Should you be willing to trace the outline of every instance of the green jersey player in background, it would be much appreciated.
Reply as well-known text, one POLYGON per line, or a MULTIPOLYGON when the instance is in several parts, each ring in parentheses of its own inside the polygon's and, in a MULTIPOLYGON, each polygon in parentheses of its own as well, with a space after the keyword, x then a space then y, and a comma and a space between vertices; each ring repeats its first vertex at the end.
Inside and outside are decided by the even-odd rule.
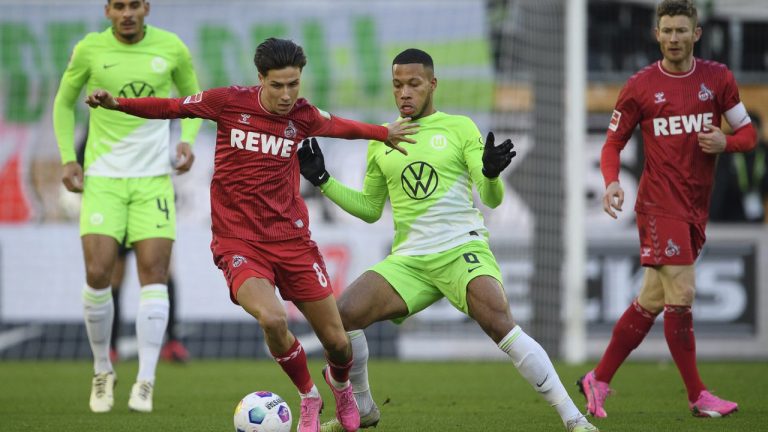
POLYGON ((174 150, 170 148, 170 130, 168 120, 147 120, 110 110, 91 110, 88 139, 83 167, 76 161, 74 143, 75 116, 74 106, 84 85, 89 93, 96 88, 102 88, 125 97, 157 96, 169 97, 173 83, 181 95, 191 95, 200 91, 188 48, 175 34, 143 23, 151 7, 145 0, 107 0, 105 15, 113 25, 102 33, 90 33, 75 46, 54 102, 54 128, 63 163, 62 181, 69 191, 83 194, 80 221, 80 230, 86 270, 86 284, 82 292, 86 328, 94 359, 94 375, 89 405, 93 412, 109 412, 113 405, 113 392, 116 376, 109 357, 110 334, 114 313, 110 281, 120 243, 124 240, 135 249, 141 290, 136 325, 139 355, 139 367, 137 379, 131 390, 128 406, 134 411, 151 412, 156 367, 168 319, 169 307, 167 284, 169 264, 176 229, 173 185, 170 176, 174 166, 180 174, 190 169, 194 159, 191 147, 202 120, 190 119, 181 121, 181 141, 174 150))
MULTIPOLYGON (((444 297, 455 307, 476 321, 490 338, 509 356, 520 373, 546 401, 556 409, 568 431, 598 431, 585 418, 568 395, 544 349, 514 322, 504 291, 500 269, 488 245, 488 233, 481 213, 473 204, 472 187, 473 183, 484 204, 494 208, 501 203, 504 192, 503 181, 498 177, 515 155, 510 139, 495 147, 493 132, 484 142, 476 124, 467 117, 443 113, 434 109, 432 95, 437 86, 432 57, 419 49, 407 49, 395 57, 392 68, 393 93, 401 118, 410 117, 419 124, 419 132, 414 137, 418 142, 409 148, 408 155, 393 152, 381 142, 370 142, 367 156, 367 167, 362 192, 348 188, 329 176, 316 140, 305 141, 299 151, 302 175, 345 211, 370 223, 380 219, 387 197, 391 202, 395 231, 391 254, 363 274, 345 290, 338 302, 343 323, 350 336, 355 360, 349 375, 361 416, 361 428, 376 426, 381 414, 372 398, 367 375, 368 348, 363 329, 375 322, 389 320, 400 323, 444 297)), ((334 420, 322 425, 322 432, 344 432, 343 428, 334 420)))

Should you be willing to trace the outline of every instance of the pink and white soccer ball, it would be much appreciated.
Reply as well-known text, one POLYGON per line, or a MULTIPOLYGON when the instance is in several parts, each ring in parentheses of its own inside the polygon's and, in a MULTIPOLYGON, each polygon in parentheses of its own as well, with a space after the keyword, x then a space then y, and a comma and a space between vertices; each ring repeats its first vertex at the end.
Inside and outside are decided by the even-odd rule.
POLYGON ((234 414, 234 420, 235 432, 291 432, 292 418, 290 408, 283 398, 274 393, 266 391, 257 391, 247 395, 237 404, 234 414))

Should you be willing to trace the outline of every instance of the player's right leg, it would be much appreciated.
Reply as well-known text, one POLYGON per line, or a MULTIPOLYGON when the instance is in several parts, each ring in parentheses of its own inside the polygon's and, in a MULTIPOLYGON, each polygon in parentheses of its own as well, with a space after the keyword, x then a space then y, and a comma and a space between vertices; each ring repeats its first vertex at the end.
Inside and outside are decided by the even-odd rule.
POLYGON ((594 417, 603 418, 607 416, 604 406, 606 398, 610 395, 609 384, 616 372, 633 350, 637 348, 647 335, 664 305, 664 289, 658 271, 652 267, 646 267, 642 288, 638 296, 626 310, 614 326, 611 339, 604 353, 596 367, 577 380, 577 385, 587 401, 587 412, 594 417))
POLYGON ((111 329, 114 316, 112 294, 109 284, 109 274, 116 255, 116 242, 114 238, 102 235, 88 234, 82 237, 82 242, 86 265, 86 278, 87 282, 82 293, 85 325, 94 360, 94 375, 90 400, 90 407, 93 412, 109 412, 113 405, 113 390, 115 382, 115 375, 109 354, 111 329))
POLYGON ((93 412, 110 412, 114 402, 113 393, 116 377, 109 355, 111 329, 114 318, 114 309, 110 281, 117 253, 118 239, 122 239, 125 234, 127 213, 122 199, 120 187, 121 179, 115 179, 86 176, 85 180, 80 219, 80 231, 86 269, 86 284, 82 292, 85 325, 94 358, 94 375, 90 400, 90 407, 93 412))
POLYGON ((238 303, 250 314, 258 320, 264 334, 267 346, 275 359, 297 388, 301 397, 301 411, 298 423, 298 432, 315 432, 319 430, 319 417, 323 404, 319 391, 313 382, 308 369, 306 353, 299 341, 288 329, 286 312, 280 301, 275 294, 275 286, 268 280, 263 278, 249 277, 240 285, 235 294, 238 303))
POLYGON ((120 331, 121 320, 120 295, 121 289, 125 274, 125 267, 128 255, 132 249, 125 247, 124 242, 118 247, 118 253, 111 279, 111 287, 113 299, 114 311, 114 318, 111 331, 110 358, 113 363, 119 361, 118 342, 120 331))

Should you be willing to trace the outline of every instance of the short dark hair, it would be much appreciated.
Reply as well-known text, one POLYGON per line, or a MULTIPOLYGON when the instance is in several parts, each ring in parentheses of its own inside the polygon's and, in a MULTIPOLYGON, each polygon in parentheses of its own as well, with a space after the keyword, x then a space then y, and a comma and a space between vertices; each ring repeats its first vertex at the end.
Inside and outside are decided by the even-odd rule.
POLYGON ((394 59, 392 65, 401 64, 422 64, 423 66, 434 70, 434 65, 432 57, 424 51, 416 48, 409 48, 398 54, 394 59))
POLYGON ((306 64, 307 60, 302 48, 291 40, 272 38, 268 38, 257 47, 254 57, 254 63, 258 71, 262 76, 266 76, 269 71, 275 69, 282 69, 288 67, 298 67, 301 71, 306 64))
POLYGON ((681 15, 689 17, 693 21, 694 27, 698 26, 698 21, 697 10, 691 0, 664 0, 657 6, 656 11, 657 25, 659 24, 660 20, 663 16, 677 16, 681 15))

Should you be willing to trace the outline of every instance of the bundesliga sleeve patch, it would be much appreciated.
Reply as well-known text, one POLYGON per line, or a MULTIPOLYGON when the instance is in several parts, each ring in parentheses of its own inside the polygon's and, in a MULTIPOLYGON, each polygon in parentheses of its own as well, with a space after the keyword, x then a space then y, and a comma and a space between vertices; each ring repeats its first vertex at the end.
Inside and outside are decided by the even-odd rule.
POLYGON ((618 129, 620 121, 621 116, 621 112, 614 110, 612 114, 611 119, 609 125, 609 129, 614 132, 618 129))
POLYGON ((202 91, 198 93, 197 94, 188 96, 184 99, 183 104, 192 104, 201 102, 203 98, 203 93, 202 91))

